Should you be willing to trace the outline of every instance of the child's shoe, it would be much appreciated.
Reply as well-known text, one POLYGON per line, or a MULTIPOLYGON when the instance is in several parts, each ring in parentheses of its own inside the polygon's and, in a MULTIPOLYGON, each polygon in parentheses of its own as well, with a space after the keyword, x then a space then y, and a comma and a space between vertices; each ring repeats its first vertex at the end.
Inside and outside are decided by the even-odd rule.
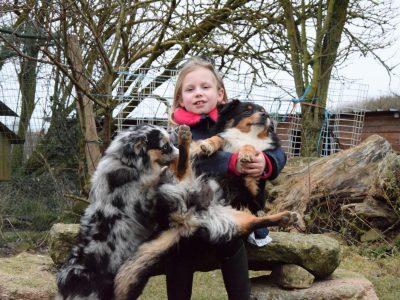
POLYGON ((252 244, 257 245, 255 246, 261 247, 266 245, 272 241, 272 239, 269 234, 269 230, 266 228, 261 228, 257 229, 248 236, 247 241, 252 244))

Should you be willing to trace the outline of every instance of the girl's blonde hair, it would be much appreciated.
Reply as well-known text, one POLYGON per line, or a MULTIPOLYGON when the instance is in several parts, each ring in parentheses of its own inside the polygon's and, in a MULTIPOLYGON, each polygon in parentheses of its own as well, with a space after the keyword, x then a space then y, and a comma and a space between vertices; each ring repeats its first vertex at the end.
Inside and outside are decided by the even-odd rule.
POLYGON ((224 90, 223 101, 225 104, 228 100, 224 84, 221 76, 218 72, 214 67, 212 63, 202 58, 198 57, 192 57, 183 65, 178 75, 175 87, 173 101, 169 117, 169 127, 175 127, 177 124, 173 120, 173 114, 176 109, 180 107, 179 101, 182 95, 182 87, 184 78, 187 74, 196 70, 199 68, 204 68, 212 72, 215 77, 217 81, 217 88, 220 89, 222 88, 224 90))

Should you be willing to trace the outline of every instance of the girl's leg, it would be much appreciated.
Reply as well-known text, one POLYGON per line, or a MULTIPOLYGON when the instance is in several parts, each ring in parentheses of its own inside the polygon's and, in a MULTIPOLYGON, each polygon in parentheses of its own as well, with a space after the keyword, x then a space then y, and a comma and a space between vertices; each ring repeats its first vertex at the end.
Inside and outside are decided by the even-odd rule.
POLYGON ((221 269, 225 286, 229 300, 250 300, 250 282, 248 268, 248 263, 246 250, 242 238, 238 237, 228 242, 222 243, 217 245, 217 253, 221 262, 221 269))
POLYGON ((193 267, 191 262, 187 256, 187 251, 183 251, 180 247, 175 247, 170 254, 166 260, 165 268, 166 274, 166 279, 167 295, 169 300, 190 300, 192 291, 193 275, 193 267))

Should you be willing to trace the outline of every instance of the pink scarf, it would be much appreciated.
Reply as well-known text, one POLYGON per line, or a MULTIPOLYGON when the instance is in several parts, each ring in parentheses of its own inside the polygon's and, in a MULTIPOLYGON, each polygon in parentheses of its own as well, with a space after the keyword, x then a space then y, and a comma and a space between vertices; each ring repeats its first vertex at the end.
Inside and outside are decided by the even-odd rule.
POLYGON ((218 112, 217 108, 214 109, 207 114, 202 115, 196 114, 192 112, 187 111, 183 108, 178 108, 174 111, 173 116, 173 120, 179 125, 186 125, 191 126, 195 125, 199 123, 203 116, 209 116, 213 121, 217 121, 218 116, 218 112))

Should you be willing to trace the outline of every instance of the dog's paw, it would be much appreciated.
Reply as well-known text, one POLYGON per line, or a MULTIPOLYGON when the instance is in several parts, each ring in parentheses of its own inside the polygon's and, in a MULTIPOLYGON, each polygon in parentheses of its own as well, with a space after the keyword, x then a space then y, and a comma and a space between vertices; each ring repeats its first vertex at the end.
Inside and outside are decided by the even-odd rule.
POLYGON ((284 217, 283 215, 279 225, 279 226, 283 227, 287 227, 292 226, 297 227, 299 223, 300 219, 298 213, 289 211, 286 211, 284 217))
POLYGON ((238 159, 241 163, 246 163, 253 162, 254 160, 254 155, 251 153, 243 152, 239 152, 238 159))
POLYGON ((187 144, 191 143, 192 139, 192 135, 190 131, 190 127, 186 125, 180 125, 178 131, 178 140, 179 144, 187 144))
POLYGON ((214 147, 210 144, 206 142, 202 141, 204 142, 200 142, 200 144, 201 154, 209 156, 215 152, 215 151, 214 147))
POLYGON ((259 210, 256 212, 256 216, 258 217, 262 217, 266 216, 266 214, 264 210, 259 210))

